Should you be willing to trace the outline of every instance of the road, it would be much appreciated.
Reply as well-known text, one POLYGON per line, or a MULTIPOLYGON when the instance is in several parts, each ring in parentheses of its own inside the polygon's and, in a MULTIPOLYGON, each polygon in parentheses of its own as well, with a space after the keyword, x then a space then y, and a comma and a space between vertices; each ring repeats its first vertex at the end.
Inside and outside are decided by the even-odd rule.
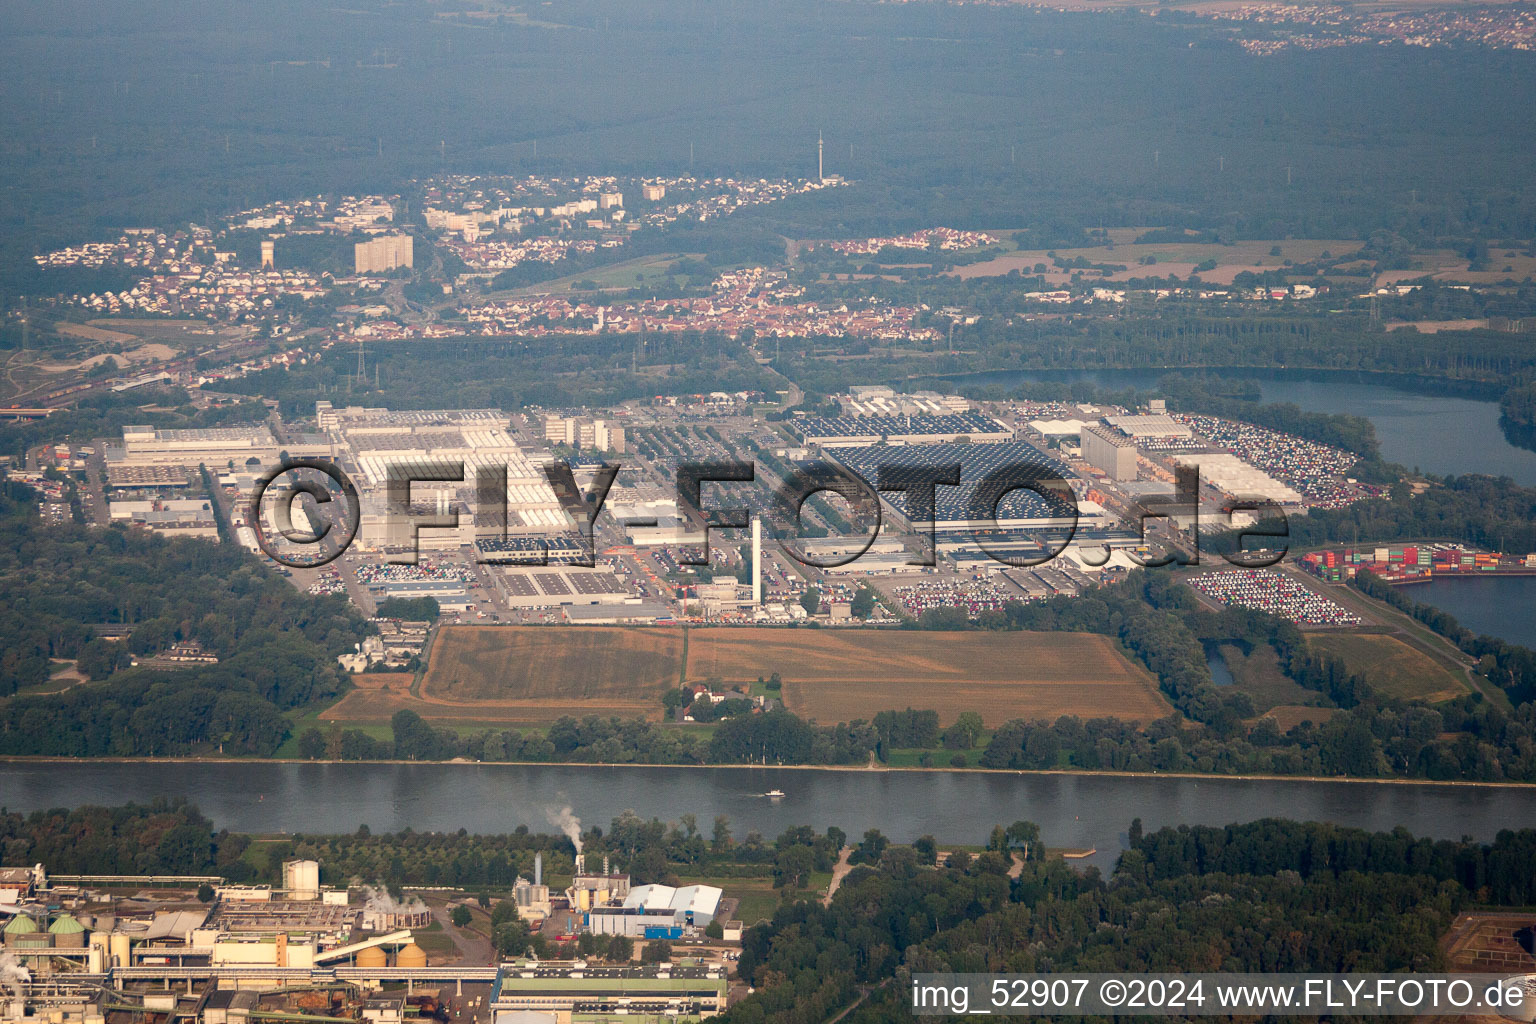
POLYGON ((480 966, 493 963, 491 944, 487 936, 468 928, 459 928, 453 925, 450 918, 450 908, 446 905, 435 903, 429 904, 435 920, 454 944, 459 954, 458 962, 449 966, 467 965, 472 966, 480 966))

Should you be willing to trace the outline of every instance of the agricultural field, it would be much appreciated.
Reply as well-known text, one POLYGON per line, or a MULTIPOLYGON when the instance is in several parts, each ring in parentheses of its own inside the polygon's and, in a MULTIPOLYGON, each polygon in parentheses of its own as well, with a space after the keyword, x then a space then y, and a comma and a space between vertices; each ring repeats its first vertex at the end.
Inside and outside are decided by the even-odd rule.
POLYGON ((439 631, 420 690, 422 701, 434 706, 432 717, 461 717, 486 711, 499 718, 529 721, 552 720, 566 714, 592 714, 659 718, 661 693, 680 684, 685 640, 681 630, 614 627, 448 627, 439 631))
POLYGON ((1309 637, 1309 644, 1342 659, 1351 671, 1363 675, 1371 686, 1383 695, 1404 699, 1431 702, 1456 698, 1468 692, 1465 682, 1435 659, 1394 636, 1379 634, 1330 634, 1309 637))
POLYGON ((689 640, 687 674, 689 682, 715 678, 728 684, 751 681, 776 672, 782 676, 785 707, 799 715, 826 723, 872 717, 877 711, 933 708, 947 726, 963 711, 978 711, 989 729, 1013 718, 1050 719, 1069 714, 1091 717, 1111 715, 1146 722, 1171 713, 1150 677, 1129 661, 1107 638, 1088 634, 1050 633, 895 633, 727 629, 693 630, 689 640))
POLYGON ((320 722, 387 722, 394 713, 403 707, 412 706, 413 699, 409 692, 414 680, 412 673, 362 673, 351 676, 353 688, 339 701, 318 714, 320 722))
POLYGON ((784 681, 782 696, 789 711, 827 723, 870 717, 881 709, 934 708, 947 725, 963 711, 977 711, 989 728, 1012 718, 1052 719, 1068 714, 1148 721, 1172 713, 1150 676, 1129 660, 1108 638, 1086 634, 1046 633, 949 634, 811 630, 449 626, 438 632, 426 675, 413 690, 408 676, 357 675, 355 688, 321 717, 328 722, 382 722, 404 707, 440 724, 501 724, 549 722, 564 715, 612 715, 660 719, 662 693, 682 682, 752 683, 778 672, 784 681))

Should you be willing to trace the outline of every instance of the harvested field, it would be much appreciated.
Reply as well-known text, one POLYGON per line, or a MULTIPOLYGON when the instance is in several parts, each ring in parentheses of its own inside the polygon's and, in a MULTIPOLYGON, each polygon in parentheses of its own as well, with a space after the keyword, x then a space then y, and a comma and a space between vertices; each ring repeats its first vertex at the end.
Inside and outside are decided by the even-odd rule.
POLYGON ((746 682, 778 672, 784 680, 783 698, 789 711, 826 723, 872 717, 878 710, 936 709, 945 725, 964 711, 977 711, 989 728, 1013 718, 1050 719, 1069 714, 1146 721, 1167 715, 1171 710, 1148 675, 1135 666, 1104 636, 1066 633, 966 633, 756 630, 723 628, 690 632, 687 675, 690 682, 716 677, 727 683, 746 682))
POLYGON ((870 717, 881 709, 935 708, 946 725, 966 710, 977 711, 990 728, 1012 718, 1051 719, 1068 714, 1146 721, 1171 713, 1151 678, 1104 636, 1062 633, 934 633, 733 628, 699 629, 601 627, 461 627, 442 628, 434 644, 428 672, 415 696, 398 677, 357 677, 360 686, 322 716, 328 720, 384 721, 403 706, 438 722, 547 722, 566 714, 660 718, 662 693, 680 682, 750 683, 778 672, 784 680, 783 698, 790 711, 827 723, 870 717))
POLYGON ((421 702, 431 706, 431 711, 415 708, 426 718, 464 718, 483 714, 499 720, 550 721, 567 714, 660 718, 660 694, 680 681, 684 641, 681 630, 614 627, 448 627, 440 629, 421 688, 421 702))

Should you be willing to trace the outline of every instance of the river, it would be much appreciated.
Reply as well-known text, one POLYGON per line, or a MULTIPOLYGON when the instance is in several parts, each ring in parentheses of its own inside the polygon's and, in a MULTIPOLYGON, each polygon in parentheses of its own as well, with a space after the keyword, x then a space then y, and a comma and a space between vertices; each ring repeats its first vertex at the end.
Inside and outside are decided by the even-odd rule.
POLYGON ((37 762, 0 762, 0 803, 13 811, 149 800, 156 796, 185 796, 222 828, 254 832, 348 832, 365 823, 373 830, 508 832, 520 825, 553 832, 549 814, 568 804, 586 825, 604 826, 625 809, 672 822, 691 812, 707 834, 717 814, 727 816, 738 841, 754 829, 770 839, 790 825, 839 826, 854 838, 874 827, 900 842, 928 833, 946 842, 984 842, 993 825, 1033 819, 1051 846, 1098 849, 1091 861, 1107 871, 1124 845, 1127 826, 1138 815, 1147 829, 1180 824, 1224 824, 1269 816, 1328 821, 1380 831, 1403 825, 1418 835, 1491 840, 1499 830, 1536 819, 1536 789, 1306 781, 928 771, 853 771, 757 768, 652 768, 555 765, 37 762), (761 795, 774 788, 786 794, 776 801, 761 795))

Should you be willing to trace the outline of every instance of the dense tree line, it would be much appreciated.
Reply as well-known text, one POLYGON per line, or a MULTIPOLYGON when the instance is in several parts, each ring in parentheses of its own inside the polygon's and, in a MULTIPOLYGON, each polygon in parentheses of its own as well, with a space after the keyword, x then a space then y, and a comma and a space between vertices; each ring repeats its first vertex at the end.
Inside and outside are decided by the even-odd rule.
POLYGON ((1268 819, 1221 827, 1183 825, 1141 835, 1139 820, 1132 825, 1132 848, 1122 855, 1119 872, 1155 881, 1189 875, 1269 875, 1284 871, 1293 872, 1303 879, 1346 877, 1351 874, 1415 875, 1453 884, 1478 902, 1521 907, 1536 901, 1536 878, 1530 871, 1536 863, 1536 831, 1501 831, 1490 845, 1415 837, 1404 828, 1375 833, 1323 823, 1268 819))
MULTIPOLYGON (((953 378, 982 371, 1084 369, 1301 369, 1368 375, 1395 374, 1406 379, 1459 381, 1484 387, 1492 398, 1510 386, 1536 377, 1536 361, 1526 335, 1497 331, 1421 333, 1409 331, 1385 332, 1364 314, 1319 316, 1287 310, 1244 309, 1218 313, 1196 307, 1160 306, 1149 308, 1134 307, 1111 319, 1098 314, 1067 315, 1056 319, 1001 315, 984 317, 955 338, 967 350, 964 357, 951 354, 948 344, 903 345, 900 352, 879 352, 879 378, 893 383, 913 377, 953 378)), ((869 380, 872 361, 822 357, 841 353, 785 340, 775 366, 806 389, 829 394, 869 380)), ((882 299, 966 305, 962 298, 891 296, 882 299)), ((1017 294, 1018 284, 994 278, 1000 295, 1017 294)), ((882 287, 880 282, 855 282, 864 294, 882 287)), ((986 384, 972 379, 961 386, 975 393, 986 384)))
POLYGON ((531 405, 548 407, 607 406, 660 393, 684 394, 758 389, 772 393, 783 381, 757 364, 740 344, 720 334, 691 332, 636 335, 612 334, 516 338, 440 340, 386 345, 370 356, 377 368, 378 387, 367 384, 354 389, 355 362, 337 347, 301 367, 277 368, 219 383, 219 390, 277 399, 286 415, 312 415, 315 401, 320 398, 386 404, 395 409, 484 407, 515 408, 531 405))
POLYGON ((249 841, 246 836, 214 831, 208 819, 183 799, 158 799, 148 804, 128 804, 116 807, 87 806, 39 811, 26 815, 0 810, 0 855, 8 865, 44 864, 51 874, 220 874, 230 877, 244 877, 241 857, 249 841))
POLYGON ((1380 543, 1412 539, 1460 542, 1499 551, 1536 551, 1536 489, 1520 486, 1510 480, 1468 475, 1449 478, 1418 493, 1406 486, 1395 486, 1385 498, 1361 500, 1339 509, 1315 509, 1288 522, 1292 547, 1307 548, 1333 543, 1380 543))
POLYGON ((709 737, 637 719, 562 716, 542 734, 493 729, 467 735, 431 726, 415 712, 404 708, 391 718, 391 739, 378 739, 361 730, 333 726, 328 732, 312 727, 299 736, 300 755, 308 759, 369 760, 394 758, 427 761, 459 757, 490 761, 557 761, 583 763, 690 764, 862 764, 880 741, 874 727, 865 720, 820 727, 783 710, 724 718, 709 737))

